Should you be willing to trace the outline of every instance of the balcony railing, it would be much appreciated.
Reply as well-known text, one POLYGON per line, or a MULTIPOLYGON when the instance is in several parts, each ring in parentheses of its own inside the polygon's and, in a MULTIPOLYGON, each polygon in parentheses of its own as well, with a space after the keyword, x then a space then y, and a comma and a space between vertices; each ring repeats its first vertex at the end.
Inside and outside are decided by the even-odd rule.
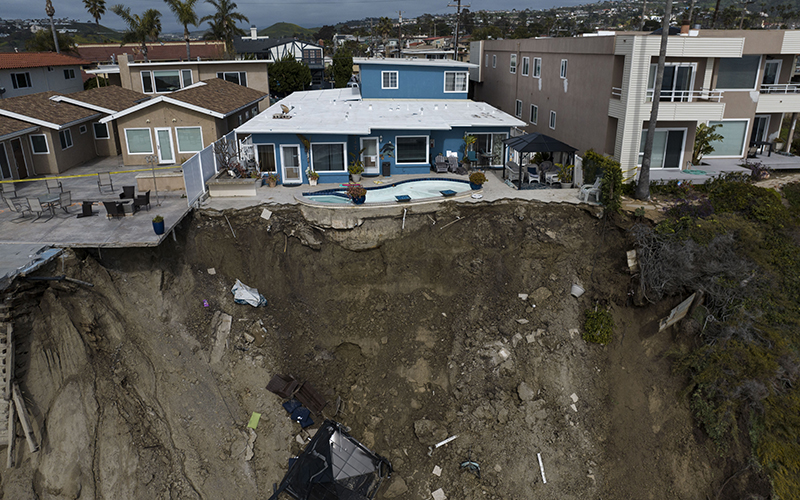
MULTIPOLYGON (((712 90, 703 89, 699 90, 662 90, 660 102, 695 102, 699 101, 708 102, 720 102, 723 95, 723 90, 712 90)), ((646 102, 652 102, 654 91, 653 89, 647 89, 646 102)))
POLYGON ((760 92, 768 94, 795 94, 800 93, 800 84, 788 83, 790 84, 779 84, 761 85, 760 92))
POLYGON ((617 99, 621 99, 622 93, 622 89, 618 87, 612 87, 612 91, 611 94, 613 98, 617 99))

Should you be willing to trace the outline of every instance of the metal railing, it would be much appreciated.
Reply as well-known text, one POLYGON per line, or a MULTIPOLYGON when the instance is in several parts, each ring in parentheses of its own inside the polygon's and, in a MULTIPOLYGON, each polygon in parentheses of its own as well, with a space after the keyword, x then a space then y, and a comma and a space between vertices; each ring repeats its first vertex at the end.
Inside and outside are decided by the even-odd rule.
MULTIPOLYGON (((660 102, 694 102, 698 101, 715 102, 720 102, 723 95, 723 90, 714 90, 703 89, 699 90, 661 90, 660 102)), ((646 102, 652 102, 654 91, 653 89, 648 89, 646 95, 646 102)))
POLYGON ((791 94, 800 93, 800 84, 787 83, 789 84, 773 84, 761 85, 760 90, 761 93, 774 94, 791 94))
POLYGON ((622 88, 616 87, 612 87, 611 95, 612 97, 617 99, 621 99, 622 95, 622 88))

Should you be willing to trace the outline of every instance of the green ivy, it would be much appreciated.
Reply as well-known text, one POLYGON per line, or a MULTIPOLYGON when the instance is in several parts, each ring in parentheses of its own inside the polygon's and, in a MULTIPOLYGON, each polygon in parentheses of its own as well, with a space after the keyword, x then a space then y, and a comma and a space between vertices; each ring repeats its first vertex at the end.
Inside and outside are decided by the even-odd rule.
POLYGON ((591 308, 584 312, 585 319, 584 326, 584 331, 581 337, 586 341, 605 345, 611 342, 615 325, 610 311, 604 308, 591 308))

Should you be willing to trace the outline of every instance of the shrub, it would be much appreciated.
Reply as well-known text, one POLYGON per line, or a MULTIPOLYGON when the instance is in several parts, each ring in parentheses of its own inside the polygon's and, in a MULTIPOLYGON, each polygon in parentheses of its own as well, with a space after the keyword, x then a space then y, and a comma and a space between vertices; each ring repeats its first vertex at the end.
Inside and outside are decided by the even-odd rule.
POLYGON ((783 186, 782 191, 784 197, 788 202, 791 208, 795 210, 800 209, 800 182, 793 182, 783 186))
POLYGON ((347 190, 347 196, 353 199, 360 198, 366 195, 366 189, 360 184, 355 183, 353 184, 349 184, 347 190))
POLYGON ((622 184, 622 172, 618 162, 614 162, 605 168, 605 172, 602 180, 601 189, 601 199, 607 210, 614 211, 619 211, 621 207, 622 184))
POLYGON ((470 174, 469 178, 469 182, 473 183, 474 184, 481 185, 487 181, 487 179, 484 173, 482 172, 474 172, 470 174))
POLYGON ((706 187, 711 202, 716 213, 732 212, 740 214, 752 220, 765 223, 774 227, 782 227, 789 215, 788 211, 781 202, 780 196, 775 190, 762 188, 735 178, 726 177, 711 181, 706 187))
POLYGON ((612 315, 608 309, 596 307, 588 309, 584 312, 585 319, 584 330, 582 337, 585 341, 605 345, 611 342, 615 324, 612 315))

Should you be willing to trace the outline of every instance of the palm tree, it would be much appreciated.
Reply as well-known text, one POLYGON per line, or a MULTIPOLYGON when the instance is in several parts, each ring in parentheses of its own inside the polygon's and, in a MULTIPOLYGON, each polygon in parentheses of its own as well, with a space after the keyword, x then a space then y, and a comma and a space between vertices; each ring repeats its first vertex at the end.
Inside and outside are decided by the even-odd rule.
POLYGON ((123 34, 122 43, 141 43, 142 54, 146 62, 148 62, 146 41, 149 37, 153 42, 157 40, 161 30, 160 12, 155 9, 148 9, 140 16, 137 14, 131 14, 131 9, 120 4, 111 7, 111 11, 121 17, 128 27, 127 31, 123 34))
POLYGON ((106 11, 105 4, 105 0, 82 0, 87 10, 92 16, 95 20, 99 26, 99 19, 104 15, 106 11))
POLYGON ((206 34, 207 39, 211 34, 214 38, 224 40, 226 45, 226 51, 230 54, 233 50, 233 38, 237 35, 241 36, 245 34, 244 30, 236 26, 236 22, 249 22, 249 19, 241 13, 235 11, 237 4, 228 0, 205 0, 216 8, 216 12, 212 15, 208 15, 203 17, 200 22, 208 21, 209 26, 209 30, 206 34))
POLYGON ((197 26, 199 22, 197 14, 195 12, 194 7, 198 0, 164 0, 175 15, 180 24, 182 24, 184 28, 184 38, 186 43, 187 57, 187 61, 191 60, 188 24, 189 25, 197 26))

